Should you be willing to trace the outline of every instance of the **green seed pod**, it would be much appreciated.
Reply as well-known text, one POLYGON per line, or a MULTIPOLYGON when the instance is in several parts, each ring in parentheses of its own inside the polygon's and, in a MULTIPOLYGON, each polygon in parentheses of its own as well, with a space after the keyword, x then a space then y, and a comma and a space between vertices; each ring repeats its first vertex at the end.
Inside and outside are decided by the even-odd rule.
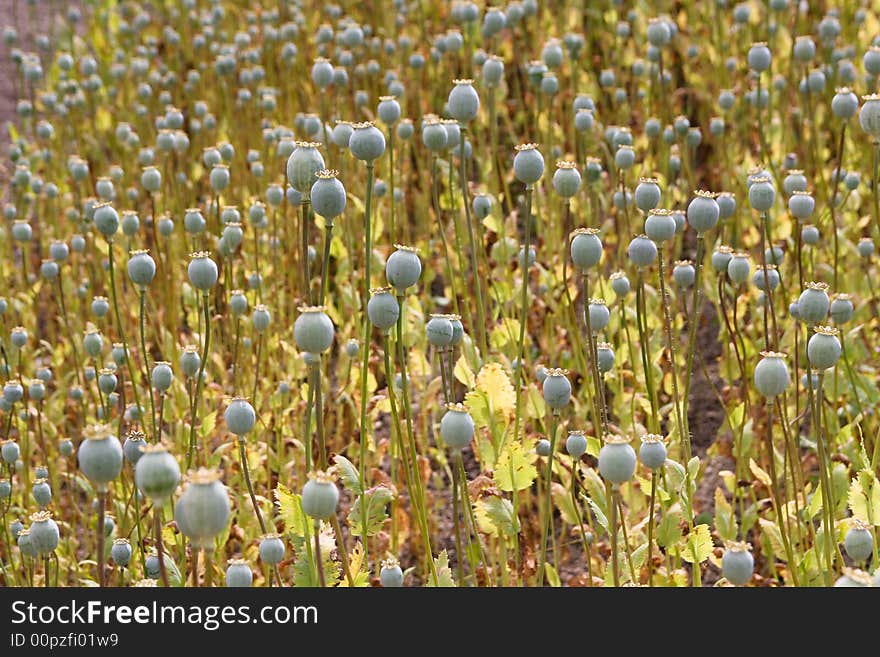
POLYGON ((108 425, 97 425, 91 428, 87 437, 80 445, 78 451, 78 462, 81 471, 99 491, 105 491, 109 483, 118 477, 121 471, 123 459, 122 447, 115 435, 113 429, 108 425))
POLYGON ((422 266, 416 249, 395 243, 395 251, 391 254, 386 262, 385 271, 387 280, 396 290, 399 295, 403 295, 408 288, 416 284, 421 276, 422 266))
POLYGON ((613 484, 621 484, 631 479, 635 471, 637 460, 635 450, 629 445, 629 439, 622 436, 606 435, 605 442, 599 453, 598 460, 598 466, 600 474, 613 484))
POLYGON ((751 580, 754 570, 754 560, 750 552, 750 546, 746 543, 728 542, 722 557, 722 574, 730 583, 739 586, 745 586, 751 580))
POLYGON ((641 443, 639 453, 639 458, 643 464, 651 470, 656 472, 665 464, 667 456, 667 449, 663 437, 655 434, 647 434, 641 437, 641 443))
POLYGON ((335 333, 333 325, 323 306, 302 306, 298 308, 300 315, 296 320, 294 326, 294 337, 298 348, 302 351, 319 354, 329 349, 332 344, 335 333))
POLYGON ((559 160, 556 165, 557 169, 553 176, 552 182, 555 192, 562 198, 569 199, 575 196, 581 188, 581 176, 576 162, 564 161, 559 160))
POLYGON ((570 251, 573 264, 583 272, 595 266, 601 259, 603 250, 603 246, 601 240, 598 235, 599 230, 592 228, 579 228, 572 232, 570 239, 570 251))
POLYGON ((537 144, 530 143, 517 146, 513 164, 514 168, 514 174, 518 180, 528 186, 532 185, 542 178, 544 171, 544 158, 538 149, 537 144))
POLYGON ((844 547, 848 556, 856 562, 865 562, 870 558, 873 548, 873 538, 870 529, 870 525, 856 519, 854 519, 844 538, 844 547))
POLYGON ((394 588, 403 586, 404 576, 403 572, 396 558, 392 557, 382 561, 380 573, 380 582, 384 588, 394 588))
POLYGON ((217 265, 210 257, 209 252, 196 252, 191 255, 191 260, 188 266, 188 276, 191 283, 196 289, 206 293, 217 283, 219 273, 217 265))
POLYGON ((321 471, 314 471, 309 474, 309 479, 303 488, 301 497, 302 509, 309 517, 324 520, 335 514, 339 497, 338 489, 331 475, 321 471))
MULTIPOLYGON (((391 293, 392 287, 383 287, 381 288, 375 288, 371 290, 371 296, 367 306, 367 310, 368 316, 372 324, 383 331, 387 331, 397 324, 399 316, 399 306, 395 296, 391 293)), ((357 347, 356 341, 354 346, 357 347)))
POLYGON ((447 101, 447 106, 451 117, 461 123, 466 124, 473 120, 477 115, 479 110, 480 104, 479 96, 473 86, 473 81, 468 79, 458 79, 454 81, 454 87, 450 92, 447 101))
POLYGON ((253 581, 253 573, 247 561, 243 559, 230 559, 227 563, 227 567, 225 575, 226 586, 231 588, 236 587, 246 588, 251 586, 253 581))
POLYGON ((754 369, 754 381, 756 389, 764 396, 770 398, 775 397, 783 393, 789 384, 789 372, 785 361, 786 355, 778 352, 766 351, 760 353, 762 358, 754 369))
POLYGON ((471 443, 475 432, 475 424, 466 407, 462 404, 448 404, 446 412, 441 420, 440 430, 441 436, 448 447, 454 450, 464 449, 471 443))
POLYGON ((813 367, 819 370, 824 370, 835 366, 841 354, 842 347, 838 335, 838 331, 836 328, 824 326, 816 326, 814 335, 808 340, 807 351, 808 359, 813 367))
POLYGON ((570 431, 566 439, 566 451, 568 455, 575 459, 580 459, 586 452, 588 444, 584 432, 579 430, 577 431, 570 431))
POLYGON ((176 460, 163 445, 159 444, 148 445, 141 450, 142 454, 135 467, 135 482, 138 487, 148 498, 160 502, 168 499, 176 489, 180 479, 180 469, 176 460))
POLYGON ((570 402, 572 390, 571 384, 567 376, 567 370, 555 368, 547 370, 547 376, 542 385, 543 396, 546 403, 555 411, 564 407, 570 402))
POLYGON ((316 173, 316 179, 311 188, 311 201, 315 212, 320 216, 331 222, 343 212, 346 206, 346 192, 344 187, 337 177, 339 172, 324 169, 316 173))
POLYGON ((291 187, 305 196, 309 194, 312 186, 315 182, 317 172, 326 169, 323 157, 318 151, 319 143, 312 142, 296 141, 294 150, 288 158, 286 166, 286 176, 291 187))
POLYGON ((49 511, 40 511, 30 516, 31 524, 29 529, 30 533, 30 545, 37 555, 47 556, 53 552, 58 545, 60 535, 59 528, 49 511))
POLYGON ((211 549, 214 537, 226 528, 230 513, 229 497, 226 487, 219 481, 219 472, 202 469, 191 474, 182 494, 175 505, 174 518, 181 532, 190 539, 196 548, 211 549))
POLYGON ((436 347, 444 347, 448 346, 452 343, 453 335, 453 328, 450 319, 447 315, 439 314, 432 314, 430 319, 426 325, 426 333, 429 343, 436 347))

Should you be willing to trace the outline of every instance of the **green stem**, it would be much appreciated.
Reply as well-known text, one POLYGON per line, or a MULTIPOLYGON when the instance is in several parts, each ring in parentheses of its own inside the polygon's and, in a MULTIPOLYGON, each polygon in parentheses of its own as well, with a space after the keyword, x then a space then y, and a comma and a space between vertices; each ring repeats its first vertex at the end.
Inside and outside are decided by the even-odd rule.
POLYGON ((154 441, 158 439, 156 427, 155 406, 154 398, 150 380, 149 356, 146 350, 145 335, 145 290, 141 289, 139 295, 139 334, 141 347, 141 351, 145 369, 144 374, 144 383, 149 395, 151 420, 152 432, 154 441))
MULTIPOLYGON (((528 304, 529 278, 528 257, 530 246, 530 223, 533 186, 529 185, 525 190, 524 239, 524 261, 520 263, 522 267, 522 280, 520 321, 517 356, 518 362, 515 374, 514 390, 516 394, 515 409, 515 421, 514 440, 519 439, 519 435, 521 408, 521 385, 525 363, 525 342, 526 326, 528 322, 528 304)), ((502 443, 502 449, 507 437, 505 433, 505 439, 502 443)))
MULTIPOLYGON (((465 153, 466 133, 466 127, 460 123, 461 136, 460 149, 460 184, 465 212, 470 252, 470 258, 476 296, 478 317, 478 332, 483 361, 488 358, 488 345, 486 333, 487 327, 482 288, 482 281, 480 275, 478 263, 478 254, 475 244, 473 223, 468 195, 468 187, 466 173, 466 157, 465 153)), ((526 233, 528 234, 529 215, 526 215, 526 233)), ((525 267, 524 283, 528 280, 527 273, 529 267, 525 267)), ((526 261, 528 258, 528 243, 527 241, 526 254, 526 261)))
POLYGON ((552 511, 551 498, 552 471, 556 442, 556 437, 559 419, 559 413, 555 409, 552 416, 550 438, 550 453, 547 460, 544 507, 542 518, 540 553, 540 559, 538 567, 538 586, 543 586, 545 573, 547 554, 547 536, 550 524, 550 519, 552 511))
POLYGON ((191 467, 194 454, 196 450, 196 440, 195 431, 199 404, 203 383, 204 374, 210 346, 211 327, 210 318, 210 305, 207 291, 203 295, 203 306, 205 326, 205 337, 202 355, 196 382, 196 389, 192 401, 190 412, 191 425, 190 430, 189 448, 187 460, 187 470, 191 467))

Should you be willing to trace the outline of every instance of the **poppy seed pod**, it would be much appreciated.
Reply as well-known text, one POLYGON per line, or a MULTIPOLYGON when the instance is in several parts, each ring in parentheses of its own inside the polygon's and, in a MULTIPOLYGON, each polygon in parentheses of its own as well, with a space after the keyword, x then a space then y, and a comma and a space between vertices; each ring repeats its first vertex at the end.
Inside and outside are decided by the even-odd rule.
POLYGON ((771 51, 765 42, 753 43, 748 52, 747 59, 749 68, 756 72, 760 73, 768 69, 771 63, 771 51))
POLYGON ((231 400, 224 413, 224 417, 228 430, 232 433, 238 436, 243 436, 249 433, 254 427, 256 420, 256 414, 254 408, 247 399, 241 397, 237 397, 231 400))
POLYGON ((42 508, 48 506, 52 499, 52 491, 48 480, 44 477, 34 480, 32 487, 32 496, 35 502, 42 508))
POLYGON ((766 212, 772 208, 775 198, 775 190, 769 177, 761 176, 757 176, 751 180, 749 188, 749 202, 753 209, 760 212, 766 212))
POLYGON ((107 425, 97 425, 90 430, 88 436, 81 443, 78 450, 78 459, 79 467, 82 472, 99 491, 106 490, 107 484, 117 478, 121 471, 123 459, 122 447, 115 436, 111 427, 107 425))
POLYGON ((446 411, 441 420, 440 433, 446 445, 453 450, 465 449, 471 442, 475 433, 475 425, 473 419, 464 404, 449 404, 446 411))
POLYGON ((641 437, 641 443, 639 453, 639 460, 652 471, 657 471, 665 464, 667 456, 667 450, 663 437, 655 434, 647 434, 641 437))
POLYGON ((134 465, 139 461, 147 444, 145 436, 141 431, 133 430, 129 432, 123 445, 123 452, 125 460, 134 465))
POLYGON ((654 242, 649 239, 646 235, 640 235, 632 239, 628 246, 627 253, 629 258, 637 267, 641 268, 649 266, 654 262, 657 256, 657 248, 654 242))
POLYGON ((601 259, 603 250, 603 246, 601 240, 598 235, 599 230, 592 228, 580 228, 573 231, 570 241, 570 252, 573 264, 581 270, 585 271, 595 266, 601 259))
POLYGON ((565 442, 566 452, 574 459, 580 459, 586 452, 588 444, 584 432, 579 430, 569 432, 565 442))
POLYGON ((460 315, 450 314, 448 317, 452 325, 453 331, 452 346, 456 346, 460 344, 464 335, 464 331, 460 315))
POLYGON ((567 370, 555 368, 547 370, 547 375, 542 385, 542 391, 544 400, 555 412, 564 407, 570 402, 572 390, 571 384, 567 376, 567 370))
POLYGON ((851 320, 854 310, 854 306, 851 295, 844 293, 839 293, 834 296, 830 306, 830 314, 835 324, 842 324, 851 320))
POLYGON ((111 548, 111 558, 116 565, 123 568, 127 566, 130 562, 132 554, 132 547, 128 538, 118 538, 113 541, 111 548))
POLYGON ((206 221, 200 209, 196 208, 191 208, 186 210, 184 217, 184 227, 187 233, 195 235, 203 232, 207 225, 206 221))
POLYGON ((648 212, 658 207, 661 199, 661 190, 657 180, 653 178, 640 178, 637 186, 634 192, 634 198, 636 206, 644 212, 648 212))
POLYGON ((835 366, 841 354, 842 347, 838 335, 838 329, 826 326, 817 326, 814 333, 809 339, 807 347, 807 354, 810 364, 815 368, 819 370, 825 370, 835 366))
POLYGON ((156 265, 155 261, 149 254, 147 250, 135 250, 130 252, 130 256, 127 265, 128 274, 133 283, 143 290, 152 283, 156 273, 156 265))
POLYGON ((458 79, 453 81, 454 85, 447 98, 447 105, 450 117, 465 125, 477 117, 480 105, 479 96, 473 86, 473 81, 469 79, 458 79))
POLYGON ((739 542, 728 542, 725 550, 722 556, 722 574, 730 583, 739 586, 744 586, 749 583, 753 575, 754 569, 754 560, 750 552, 750 547, 747 543, 739 542))
POLYGON ((377 109, 377 113, 380 119, 385 125, 390 126, 394 124, 400 119, 401 114, 401 110, 398 100, 393 96, 381 96, 377 109))
POLYGON ((789 372, 785 361, 786 355, 778 352, 765 351, 761 353, 762 358, 755 368, 753 377, 756 389, 763 397, 773 398, 783 393, 789 384, 789 372))
POLYGON ((540 439, 536 445, 535 450, 538 456, 544 457, 548 457, 551 452, 551 445, 549 440, 545 439, 540 439))
POLYGON ((385 271, 387 280, 396 290, 399 295, 403 295, 408 288, 416 284, 421 276, 422 268, 417 251, 413 248, 395 243, 395 250, 386 261, 385 271))
POLYGON ((732 257, 733 252, 731 247, 724 245, 719 245, 713 253, 711 257, 711 264, 714 270, 718 272, 726 272, 729 263, 732 257))
POLYGON ((472 207, 474 214, 478 220, 484 219, 490 214, 493 204, 493 200, 490 195, 482 193, 476 193, 473 198, 472 207))
POLYGON ((598 298, 589 300, 588 309, 591 329, 595 334, 605 329, 610 319, 610 311, 605 303, 603 299, 598 298))
POLYGON ((103 203, 95 206, 93 220, 95 227, 110 241, 117 231, 119 226, 119 216, 116 210, 108 203, 103 203))
POLYGON ((337 179, 338 172, 334 170, 322 170, 316 173, 316 179, 311 188, 311 201, 315 212, 320 216, 331 222, 345 210, 347 200, 346 191, 341 181, 337 179))
POLYGON ((629 439, 623 436, 605 435, 605 443, 598 454, 598 468, 602 477, 614 484, 620 484, 630 480, 635 472, 637 461, 636 452, 629 443, 629 439))
POLYGON ((326 313, 324 306, 301 306, 297 309, 301 312, 294 325, 294 335, 297 346, 300 350, 315 354, 319 354, 329 349, 332 344, 335 333, 334 325, 326 313))
POLYGON ((553 176, 552 181, 553 187, 557 194, 563 198, 567 199, 571 198, 577 194, 581 185, 581 176, 576 163, 568 161, 559 161, 557 164, 557 169, 553 176))
POLYGON ((391 292, 391 287, 370 289, 371 296, 367 306, 367 310, 368 316, 372 324, 381 330, 386 331, 390 329, 397 323, 399 316, 399 307, 396 299, 391 292))
POLYGON ((795 190, 790 197, 788 203, 789 210, 794 217, 801 221, 805 221, 812 215, 815 208, 815 199, 806 191, 795 190))
POLYGON ((748 254, 744 252, 734 252, 727 265, 727 273, 731 280, 736 284, 740 285, 744 283, 748 280, 751 270, 751 265, 749 259, 748 254))
POLYGON ((382 561, 379 579, 383 588, 395 588, 402 587, 404 582, 404 574, 397 560, 393 557, 382 561))
POLYGON ((453 327, 448 315, 438 314, 433 314, 427 323, 425 328, 428 341, 432 346, 439 347, 445 347, 451 345, 453 337, 453 327))
POLYGON ((448 143, 448 136, 447 131, 443 124, 434 116, 430 116, 423 119, 421 134, 423 144, 431 151, 436 153, 444 150, 448 143))
POLYGON ((810 282, 798 298, 798 305, 799 317, 809 324, 816 324, 825 320, 828 314, 830 307, 830 301, 827 293, 828 285, 821 282, 810 282))
POLYGON ((209 252, 196 252, 191 255, 191 260, 188 266, 188 277, 192 286, 206 294, 217 282, 219 273, 217 265, 210 257, 209 252))
POLYGON ((597 365, 600 373, 607 373, 613 368, 615 357, 614 351, 609 343, 601 342, 597 344, 597 365))
POLYGON ((303 488, 301 497, 302 511, 311 518, 323 520, 335 514, 339 498, 339 491, 330 473, 319 471, 314 471, 309 474, 309 479, 303 488))
POLYGON ((339 148, 349 149, 350 138, 353 132, 352 123, 347 121, 337 121, 333 129, 331 136, 332 142, 339 148))
POLYGON ((661 243, 673 239, 676 233, 676 225, 671 211, 665 209, 657 208, 649 212, 644 224, 644 232, 650 240, 656 243, 661 243))
POLYGON ((316 173, 326 169, 323 157, 318 150, 320 144, 313 142, 296 141, 294 150, 289 157, 286 164, 286 174, 290 186, 304 196, 309 195, 312 185, 316 182, 316 173))
POLYGON ((611 274, 609 278, 610 280, 612 289, 617 297, 622 298, 629 294, 631 287, 629 280, 624 272, 620 271, 611 274))
POLYGON ((496 55, 489 55, 482 65, 482 80, 485 85, 490 88, 497 87, 501 82, 504 76, 504 63, 502 59, 496 55))
POLYGON ((246 588, 251 586, 253 579, 253 573, 247 561, 243 559, 230 559, 227 563, 227 567, 225 577, 226 586, 232 588, 246 588))
POLYGON ((843 120, 847 120, 853 117, 859 108, 859 104, 857 96, 848 87, 838 88, 832 99, 831 106, 833 114, 837 117, 843 120))
POLYGON ((385 138, 382 132, 370 122, 352 124, 353 132, 349 141, 349 148, 352 154, 356 159, 368 162, 371 162, 382 156, 385 151, 385 138))
POLYGON ((194 378, 199 372, 201 362, 201 358, 195 345, 187 345, 181 355, 179 361, 182 370, 187 378, 194 378))
POLYGON ((58 545, 60 534, 58 524, 53 520, 50 511, 40 511, 30 516, 31 524, 29 528, 30 532, 30 541, 32 549, 38 554, 46 556, 53 552, 58 545))
POLYGON ((149 498, 160 503, 170 497, 177 487, 180 480, 180 468, 174 456, 161 444, 147 445, 142 450, 142 455, 135 466, 135 482, 138 488, 149 498))
POLYGON ((707 232, 716 226, 720 217, 720 209, 714 193, 702 190, 695 191, 695 196, 688 205, 687 212, 687 222, 700 234, 707 232))
POLYGON ((866 562, 871 555, 873 550, 873 539, 869 525, 859 520, 854 519, 844 538, 844 547, 847 554, 853 561, 860 562, 866 562))
POLYGON ((238 317, 242 315, 247 311, 248 303, 245 293, 241 290, 233 290, 230 296, 229 305, 230 310, 234 316, 238 317))
POLYGON ((99 371, 98 382, 98 387, 103 394, 108 395, 116 389, 118 382, 118 380, 113 370, 104 368, 99 371))
POLYGON ((752 280, 755 286, 760 290, 766 292, 768 288, 773 291, 779 285, 780 277, 777 269, 775 265, 769 265, 765 266, 758 266, 752 280))
POLYGON ((655 47, 660 48, 668 44, 671 38, 671 33, 668 22, 664 19, 654 17, 650 19, 647 27, 646 34, 649 43, 655 47))
POLYGON ((226 528, 230 513, 230 506, 227 488, 221 483, 219 472, 203 469, 189 475, 189 480, 175 506, 174 517, 179 529, 192 543, 197 548, 211 549, 214 537, 226 528))
POLYGON ((880 95, 876 94, 862 96, 863 104, 859 114, 859 121, 861 126, 864 131, 876 139, 880 138, 880 95))
POLYGON ((141 184, 149 193, 156 193, 161 189, 162 183, 162 177, 160 171, 154 166, 146 166, 141 175, 141 184))
POLYGON ((334 71, 332 63, 327 59, 318 57, 315 61, 311 69, 311 79, 319 89, 325 89, 331 85, 333 81, 333 75, 334 71))
POLYGON ((695 269, 693 265, 690 261, 676 261, 673 270, 673 278, 676 284, 681 288, 688 288, 694 285, 695 281, 695 269))
POLYGON ((530 186, 540 180, 544 172, 544 158, 538 149, 537 144, 530 143, 516 146, 516 153, 513 163, 515 176, 521 182, 528 186, 530 186))
POLYGON ((266 535, 261 538, 258 549, 260 560, 268 565, 273 566, 278 564, 283 560, 285 553, 285 547, 284 542, 279 534, 272 533, 266 535))
POLYGON ((13 404, 21 401, 24 395, 24 390, 22 385, 18 381, 14 380, 15 381, 9 381, 4 384, 3 391, 3 399, 10 404, 13 404))
POLYGON ((271 322, 271 314, 267 307, 263 304, 258 304, 254 309, 252 317, 252 325, 257 333, 262 333, 268 328, 271 322))

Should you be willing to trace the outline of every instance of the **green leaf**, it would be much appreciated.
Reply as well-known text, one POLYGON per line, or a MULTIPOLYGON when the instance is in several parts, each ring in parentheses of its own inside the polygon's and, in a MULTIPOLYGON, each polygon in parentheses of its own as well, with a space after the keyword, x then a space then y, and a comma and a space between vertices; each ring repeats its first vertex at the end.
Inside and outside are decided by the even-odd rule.
POLYGON ((716 487, 715 494, 715 528, 721 538, 726 541, 731 541, 736 540, 738 531, 736 519, 731 506, 720 487, 716 487))
POLYGON ((553 482, 551 489, 551 493, 554 504, 559 510, 563 520, 570 525, 576 525, 580 524, 577 511, 573 502, 570 491, 566 489, 563 485, 557 482, 553 482))
POLYGON ((672 491, 679 491, 686 477, 686 472, 683 466, 677 462, 671 459, 667 459, 666 463, 668 487, 672 491))
POLYGON ((681 539, 681 530, 679 525, 681 520, 681 510, 678 505, 674 505, 663 515, 660 522, 657 527, 657 542, 659 546, 667 549, 678 544, 681 539))
POLYGON ((750 458, 749 461, 749 467, 751 472, 763 485, 769 489, 772 488, 772 482, 770 476, 756 463, 754 459, 750 458))
POLYGON ((436 586, 433 577, 428 578, 427 587, 454 587, 456 586, 449 563, 447 551, 444 549, 434 560, 435 569, 437 573, 438 580, 436 586))
POLYGON ((351 508, 348 517, 348 521, 351 533, 357 536, 361 536, 363 531, 361 515, 361 504, 365 504, 367 509, 366 530, 368 536, 373 536, 381 531, 388 516, 386 511, 386 507, 393 497, 392 491, 384 486, 378 486, 367 491, 364 495, 358 496, 351 508))
POLYGON ((708 525, 704 524, 699 524, 694 527, 685 540, 681 550, 681 558, 689 563, 701 563, 707 559, 712 552, 714 546, 712 540, 708 525))
POLYGON ((695 456, 688 461, 687 471, 690 478, 691 482, 696 482, 699 469, 700 465, 700 461, 699 457, 695 456))
POLYGON ((861 470, 856 478, 851 481, 848 496, 849 507, 855 518, 871 525, 880 525, 880 483, 870 470, 861 470))
POLYGON ((209 413, 202 418, 200 423, 199 432, 202 437, 207 437, 212 434, 216 426, 216 419, 217 413, 214 411, 209 413))
POLYGON ((557 588, 561 587, 561 581, 558 573, 555 567, 552 564, 548 563, 545 566, 545 572, 548 583, 553 587, 557 588))
POLYGON ((494 472, 494 480, 497 486, 503 491, 524 490, 530 487, 537 477, 537 471, 534 465, 537 456, 532 452, 527 452, 520 442, 513 440, 508 440, 497 460, 494 472))
POLYGON ((360 477, 357 469, 350 460, 338 453, 334 458, 334 462, 336 466, 343 484, 345 488, 358 495, 362 494, 362 490, 360 486, 360 477))
POLYGON ((760 517, 758 521, 764 536, 768 541, 773 552, 776 558, 782 561, 787 561, 787 555, 779 528, 776 523, 760 517))
POLYGON ((812 519, 822 510, 823 506, 822 488, 818 487, 812 495, 808 507, 809 518, 812 519))
POLYGON ((475 513, 481 529, 485 533, 496 536, 500 535, 508 537, 512 537, 518 533, 520 529, 519 521, 513 512, 513 505, 508 499, 494 495, 480 499, 475 505, 475 513))
POLYGON ((605 530, 607 533, 609 530, 609 526, 607 518, 603 511, 592 498, 587 498, 587 501, 596 517, 598 522, 605 530))
POLYGON ((453 373, 456 379, 466 386, 468 388, 473 388, 476 381, 475 376, 464 356, 460 356, 454 367, 453 373))
POLYGON ((302 510, 300 495, 292 493, 287 487, 279 482, 274 492, 275 499, 279 510, 279 514, 285 526, 287 532, 295 536, 302 537, 310 535, 311 527, 310 522, 302 510))

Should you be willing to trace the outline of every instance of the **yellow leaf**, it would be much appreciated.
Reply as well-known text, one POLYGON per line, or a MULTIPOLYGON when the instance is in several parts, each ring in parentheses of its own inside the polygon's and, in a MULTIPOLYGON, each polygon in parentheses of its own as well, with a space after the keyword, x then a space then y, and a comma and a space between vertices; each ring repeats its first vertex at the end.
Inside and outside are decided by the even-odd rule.
POLYGON ((849 506, 854 517, 866 523, 874 525, 880 525, 880 483, 874 475, 868 470, 862 470, 851 483, 848 496, 849 506))
POLYGON ((475 377, 464 356, 460 356, 456 363, 453 372, 456 379, 467 387, 469 388, 473 388, 475 384, 475 377))
POLYGON ((750 458, 749 465, 751 473, 763 484, 769 488, 773 485, 772 484, 770 477, 754 460, 750 458))
POLYGON ((486 394, 488 400, 490 412, 512 415, 515 408, 516 397, 510 380, 499 363, 488 363, 481 368, 476 378, 476 388, 486 394))
POLYGON ((682 559, 690 563, 701 563, 706 560, 713 550, 713 544, 709 528, 707 524, 699 524, 691 531, 683 541, 681 549, 681 555, 682 559))
POLYGON ((518 490, 528 489, 537 477, 537 471, 534 465, 537 455, 533 452, 527 452, 519 442, 513 441, 508 441, 500 455, 494 471, 494 479, 499 488, 504 491, 518 490))

